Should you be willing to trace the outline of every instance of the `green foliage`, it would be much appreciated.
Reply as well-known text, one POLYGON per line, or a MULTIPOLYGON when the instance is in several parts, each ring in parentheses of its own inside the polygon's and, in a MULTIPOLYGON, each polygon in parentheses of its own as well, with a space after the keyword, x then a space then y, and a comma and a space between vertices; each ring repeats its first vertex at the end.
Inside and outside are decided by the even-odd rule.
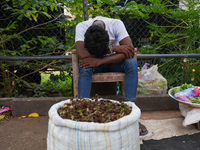
MULTIPOLYGON (((63 28, 64 30, 66 22, 71 22, 70 17, 62 14, 61 8, 63 8, 63 1, 62 3, 58 0, 47 0, 49 1, 41 0, 7 0, 0 4, 1 12, 5 12, 6 15, 2 15, 1 20, 5 21, 0 28, 0 56, 28 56, 61 55, 66 50, 74 44, 72 43, 66 43, 60 40, 58 36, 47 35, 43 35, 43 33, 37 31, 45 30, 54 30, 63 28), (35 32, 38 32, 36 37, 31 35, 35 32), (22 26, 22 25, 25 21, 27 23, 22 26)), ((0 97, 4 96, 8 97, 16 95, 20 95, 21 90, 20 89, 29 85, 29 88, 34 87, 34 85, 27 84, 25 78, 22 77, 26 74, 22 72, 20 76, 16 75, 19 69, 23 72, 23 67, 24 69, 37 70, 49 65, 53 61, 41 61, 31 61, 5 62, 0 63, 0 76, 3 78, 0 80, 1 88, 0 97)), ((60 63, 54 63, 52 67, 56 67, 59 71, 67 67, 60 63)), ((37 89, 37 85, 35 89, 37 89)), ((69 36, 69 34, 66 35, 69 36)))
MULTIPOLYGON (((75 0, 65 0, 61 1, 51 0, 47 1, 43 0, 11 0, 7 0, 7 4, 6 2, 0 7, 11 14, 3 19, 5 20, 9 19, 10 23, 5 27, 0 29, 1 38, 0 45, 3 51, 0 51, 1 55, 23 55, 24 51, 27 55, 31 55, 31 53, 26 51, 32 51, 39 47, 39 52, 46 44, 47 46, 46 40, 51 41, 51 45, 58 45, 55 47, 59 47, 60 43, 56 41, 55 37, 46 37, 43 35, 31 38, 32 39, 26 39, 21 35, 31 30, 38 29, 44 29, 42 28, 50 29, 54 29, 60 27, 64 29, 66 34, 66 45, 61 47, 65 50, 72 46, 74 42, 75 31, 75 27, 78 23, 83 21, 83 8, 81 0, 73 1, 75 0), (21 31, 16 30, 20 23, 26 19, 30 19, 32 26, 25 26, 23 30, 21 31), (14 38, 19 42, 20 42, 21 46, 17 48, 8 49, 7 46, 14 38), (40 19, 41 17, 45 17, 49 19, 49 21, 42 23, 40 19), (63 8, 68 14, 66 15, 62 14, 62 11, 59 10, 63 8), (38 41, 41 42, 41 46, 38 47, 38 41), (36 47, 29 46, 33 43, 36 47), (10 51, 15 51, 13 53, 10 51)), ((111 14, 113 16, 116 10, 114 6, 118 1, 116 0, 107 1, 105 0, 99 0, 95 2, 90 0, 88 2, 88 11, 89 17, 92 17, 100 15, 107 16, 111 17, 111 14)), ((53 51, 50 46, 48 54, 53 51)), ((35 55, 41 55, 41 52, 34 54, 35 55)))
POLYGON ((89 0, 88 3, 88 13, 90 17, 101 16, 105 16, 113 18, 119 18, 116 14, 116 13, 118 9, 119 8, 115 5, 120 1, 118 0, 111 0, 109 1, 105 0, 101 0, 93 1, 89 0))
MULTIPOLYGON (((19 55, 23 55, 27 54, 29 56, 33 54, 35 55, 39 55, 42 53, 36 53, 36 54, 28 52, 26 51, 32 51, 36 49, 40 51, 40 47, 41 48, 45 47, 42 45, 47 45, 46 40, 51 41, 51 44, 55 45, 55 40, 58 40, 54 37, 50 37, 50 36, 45 39, 45 36, 41 34, 36 37, 28 38, 24 36, 25 33, 35 29, 41 29, 45 28, 50 29, 54 29, 59 27, 59 23, 68 21, 64 18, 67 18, 58 10, 63 6, 58 1, 52 0, 47 1, 41 0, 36 0, 38 1, 33 0, 29 1, 30 0, 12 0, 12 2, 8 0, 5 4, 1 6, 1 9, 5 10, 11 16, 6 16, 6 17, 2 19, 10 21, 9 22, 9 24, 3 28, 0 28, 1 39, 0 44, 0 48, 2 48, 1 56, 2 55, 10 55, 14 56, 19 55), (31 25, 26 25, 23 30, 19 29, 21 22, 26 21, 26 19, 30 20, 31 21, 31 25), (10 46, 8 48, 8 46, 11 42, 13 45, 12 50, 10 46), (16 47, 16 46, 18 42, 22 46, 16 47), (30 44, 32 44, 36 46, 34 47, 30 46, 30 44), (40 46, 37 41, 41 41, 40 46), (46 18, 46 22, 42 21, 46 18), (13 44, 12 41, 16 41, 13 44), (43 20, 40 19, 43 17, 43 20), (54 12, 53 14, 51 13, 54 12), (16 52, 11 52, 14 51, 16 52)), ((48 54, 49 52, 54 53, 53 52, 50 46, 48 54)), ((61 44, 57 42, 57 47, 61 44)), ((63 49, 66 47, 62 47, 63 49)))
POLYGON ((155 46, 153 45, 143 45, 137 53, 140 54, 154 54, 158 51, 155 50, 155 46))
POLYGON ((162 1, 164 0, 148 0, 149 4, 138 4, 134 1, 127 3, 127 5, 122 8, 124 13, 125 14, 129 14, 133 18, 143 19, 149 24, 148 27, 150 29, 151 39, 158 39, 155 44, 157 47, 156 49, 168 47, 171 49, 170 53, 173 51, 178 51, 181 53, 200 53, 199 47, 200 41, 199 42, 200 37, 199 20, 200 16, 199 1, 190 0, 183 4, 185 10, 177 4, 172 3, 170 0, 162 1), (149 22, 148 18, 151 18, 151 13, 160 14, 158 15, 168 23, 166 24, 159 24, 156 22, 149 22))
POLYGON ((60 93, 60 96, 72 96, 72 92, 71 88, 72 82, 72 78, 68 76, 68 75, 63 72, 64 73, 56 74, 52 74, 48 75, 46 74, 42 74, 42 82, 39 87, 39 89, 34 91, 34 97, 45 96, 43 95, 50 96, 51 96, 52 93, 56 93, 58 96, 60 93), (41 91, 43 91, 42 95, 40 95, 41 91))
MULTIPOLYGON (((142 19, 148 24, 149 32, 151 36, 149 37, 152 41, 152 45, 146 45, 140 48, 138 52, 144 54, 171 53, 177 54, 200 53, 200 28, 199 24, 200 12, 200 2, 192 0, 182 2, 180 5, 172 3, 170 0, 146 0, 149 2, 145 4, 143 3, 138 4, 134 1, 128 2, 125 6, 120 8, 118 11, 126 15, 128 14, 132 18, 142 19), (152 14, 156 14, 166 22, 164 23, 154 22, 151 18, 152 14)), ((198 85, 200 80, 199 75, 200 64, 198 59, 189 59, 185 62, 181 59, 161 59, 159 63, 159 72, 167 79, 169 88, 180 85, 186 83, 190 84, 198 85), (195 67, 195 71, 193 70, 195 67)))
POLYGON ((191 84, 184 83, 184 84, 181 85, 181 86, 174 88, 172 92, 174 93, 172 94, 174 94, 187 89, 190 88, 194 88, 195 86, 191 84))
MULTIPOLYGON (((3 9, 3 12, 6 12, 10 15, 4 15, 2 19, 7 23, 5 25, 0 27, 0 35, 1 39, 0 44, 0 56, 39 56, 60 55, 65 51, 72 47, 73 48, 75 37, 75 28, 78 23, 84 20, 83 4, 82 0, 35 0, 7 0, 0 5, 1 9, 3 9), (58 37, 54 36, 39 34, 30 38, 24 35, 29 35, 40 30, 45 30, 55 30, 55 32, 60 32, 61 30, 65 32, 64 42, 59 39, 58 37), (62 9, 63 9, 68 13, 64 15, 62 9), (26 23, 21 30, 23 22, 27 22, 26 23), (59 31, 54 29, 58 29, 59 27, 59 31)), ((47 66, 50 68, 54 68, 59 71, 66 70, 69 74, 69 81, 72 76, 71 66, 67 65, 61 61, 58 63, 53 63, 52 65, 48 65, 53 61, 19 61, 15 62, 4 62, 0 63, 0 76, 3 80, 0 80, 0 84, 3 85, 3 89, 1 89, 0 96, 4 96, 8 97, 13 96, 23 96, 23 90, 19 89, 28 87, 31 92, 34 89, 35 96, 45 96, 48 92, 57 90, 57 92, 62 91, 62 86, 67 87, 59 81, 59 84, 54 82, 54 80, 50 80, 45 83, 39 86, 35 83, 27 83, 24 76, 28 75, 27 78, 31 77, 27 74, 29 73, 18 76, 16 74, 20 68, 23 72, 23 68, 27 69, 36 70, 40 69, 44 67, 44 72, 47 68, 43 66, 47 66)), ((116 9, 113 9, 114 5, 119 1, 113 0, 109 1, 103 0, 98 0, 96 3, 92 0, 88 0, 88 8, 89 18, 100 15, 106 16, 113 17, 116 9)))
POLYGON ((25 43, 26 44, 21 45, 21 49, 20 54, 21 56, 26 55, 30 56, 41 55, 43 56, 46 55, 56 54, 55 55, 58 53, 57 50, 61 49, 61 50, 65 48, 65 45, 61 42, 54 36, 50 37, 46 36, 38 36, 37 38, 33 38, 25 43), (39 51, 36 49, 38 48, 37 45, 41 45, 39 51))

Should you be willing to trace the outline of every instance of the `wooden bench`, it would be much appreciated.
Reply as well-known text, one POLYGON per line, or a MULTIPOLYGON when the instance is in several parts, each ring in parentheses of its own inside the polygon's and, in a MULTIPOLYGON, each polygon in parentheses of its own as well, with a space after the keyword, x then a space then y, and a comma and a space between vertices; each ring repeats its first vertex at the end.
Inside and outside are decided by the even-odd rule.
MULTIPOLYGON (((123 96, 125 96, 124 83, 125 77, 125 73, 116 72, 112 73, 114 72, 108 72, 106 73, 96 73, 92 75, 92 83, 96 83, 111 82, 120 82, 121 86, 121 92, 123 96)), ((78 57, 76 51, 77 50, 72 50, 72 61, 73 77, 73 85, 74 97, 77 97, 78 95, 78 86, 79 70, 79 66, 78 57)), ((137 58, 137 55, 134 57, 137 58)))

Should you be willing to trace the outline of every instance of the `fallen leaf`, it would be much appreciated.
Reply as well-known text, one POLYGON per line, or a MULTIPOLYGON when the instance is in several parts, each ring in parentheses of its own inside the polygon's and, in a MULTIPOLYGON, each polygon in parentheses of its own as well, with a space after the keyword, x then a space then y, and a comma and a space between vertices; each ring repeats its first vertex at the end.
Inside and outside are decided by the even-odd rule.
POLYGON ((26 116, 21 116, 19 117, 17 118, 19 119, 26 118, 26 116))
POLYGON ((29 117, 39 117, 39 114, 37 113, 32 113, 27 116, 29 117))
POLYGON ((3 119, 4 119, 5 115, 0 115, 0 120, 3 119))

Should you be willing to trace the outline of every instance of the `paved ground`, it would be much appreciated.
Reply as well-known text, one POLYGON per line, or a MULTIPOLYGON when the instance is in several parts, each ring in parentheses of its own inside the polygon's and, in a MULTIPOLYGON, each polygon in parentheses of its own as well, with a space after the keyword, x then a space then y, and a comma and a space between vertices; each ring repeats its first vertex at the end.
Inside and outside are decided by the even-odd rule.
POLYGON ((141 146, 141 150, 200 150, 200 133, 194 133, 196 134, 188 135, 176 136, 159 140, 150 140, 144 141, 144 142, 141 146))
MULTIPOLYGON (((0 138, 1 144, 0 149, 5 150, 46 150, 46 143, 48 128, 48 116, 41 116, 37 118, 26 118, 20 119, 17 117, 12 117, 9 121, 5 120, 0 121, 0 138)), ((176 118, 183 119, 183 118, 179 111, 174 110, 172 111, 160 111, 142 112, 141 118, 141 121, 146 122, 153 120, 163 120, 176 118)), ((158 126, 155 128, 162 128, 162 126, 158 126)), ((149 124, 147 126, 151 127, 149 125, 149 124)))
POLYGON ((3 120, 0 124, 0 139, 1 143, 0 145, 0 149, 5 150, 46 150, 46 140, 48 128, 48 116, 41 116, 43 117, 33 118, 29 118, 19 119, 16 117, 11 118, 9 121, 3 120))

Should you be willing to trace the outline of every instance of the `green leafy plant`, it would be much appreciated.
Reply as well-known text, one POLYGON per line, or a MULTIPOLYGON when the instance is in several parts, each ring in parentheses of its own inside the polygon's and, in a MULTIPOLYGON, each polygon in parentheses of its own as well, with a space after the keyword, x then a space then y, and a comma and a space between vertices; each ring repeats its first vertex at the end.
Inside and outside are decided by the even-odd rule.
POLYGON ((57 94, 57 96, 72 96, 72 92, 71 88, 72 82, 72 78, 68 75, 70 74, 62 72, 59 74, 42 74, 42 81, 40 85, 39 86, 40 89, 34 92, 37 93, 34 96, 38 97, 38 93, 40 93, 40 91, 44 91, 45 93, 43 95, 49 96, 53 93, 57 94))
MULTIPOLYGON (((38 56, 61 55, 66 51, 71 49, 74 45, 75 29, 76 25, 84 20, 83 16, 84 16, 82 1, 80 0, 75 1, 73 0, 56 0, 58 1, 52 0, 47 1, 43 0, 16 0, 9 0, 3 1, 0 5, 1 11, 8 14, 2 16, 1 20, 5 22, 4 26, 0 26, 0 56, 38 56), (62 32, 66 33, 62 39, 58 39, 62 37, 60 36, 45 35, 42 33, 35 36, 32 34, 42 30, 46 30, 50 31, 55 30, 56 34, 62 32), (27 35, 30 35, 29 39, 27 35)), ((30 76, 40 71, 45 71, 48 67, 50 68, 54 67, 60 71, 66 68, 66 64, 64 64, 60 61, 35 61, 30 61, 0 62, 0 76, 3 80, 0 80, 1 88, 0 97, 7 97, 23 95, 20 89, 22 87, 26 88, 25 81, 26 83, 26 78, 30 78, 30 76), (16 75, 16 72, 20 72, 23 68, 27 69, 31 69, 32 72, 26 73, 27 74, 16 75)), ((112 13, 112 6, 107 6, 113 4, 118 1, 113 0, 108 2, 109 1, 98 1, 98 3, 94 3, 94 1, 88 0, 89 12, 89 17, 96 15, 101 15, 108 16, 112 13), (107 4, 106 8, 110 11, 104 11, 103 6, 107 4)), ((29 87, 35 87, 35 93, 38 93, 37 96, 42 96, 43 92, 40 86, 40 89, 37 84, 33 85, 29 83, 29 87), (41 90, 40 94, 38 92, 41 90)), ((70 78, 72 73, 68 66, 66 71, 70 74, 70 78)), ((57 86, 56 85, 52 85, 52 88, 57 86)), ((51 82, 52 84, 55 82, 51 82)), ((55 89, 51 89, 52 91, 55 89)))
POLYGON ((141 54, 154 54, 158 51, 155 50, 155 46, 153 45, 142 45, 144 46, 140 47, 139 51, 136 53, 141 54))
MULTIPOLYGON (((124 6, 119 7, 118 13, 123 13, 124 15, 128 15, 132 18, 136 18, 145 21, 149 30, 150 37, 151 41, 151 45, 146 45, 138 49, 138 53, 147 54, 166 54, 171 53, 178 54, 183 54, 200 53, 200 40, 200 28, 199 24, 200 12, 199 6, 200 2, 192 0, 185 1, 181 1, 178 3, 174 3, 169 0, 164 1, 162 0, 147 0, 147 3, 141 3, 137 1, 133 1, 129 2, 124 6), (153 17, 152 18, 152 14, 156 14, 160 18, 166 22, 156 22, 153 17)), ((199 72, 197 69, 200 65, 198 59, 187 59, 187 62, 184 62, 185 59, 166 59, 162 58, 164 59, 160 59, 159 66, 159 72, 167 79, 169 87, 177 86, 185 83, 199 84, 199 78, 197 77, 199 72), (191 66, 195 63, 196 64, 195 68, 195 72, 192 71, 194 67, 191 66)))
MULTIPOLYGON (((61 23, 64 30, 64 24, 68 21, 67 16, 62 13, 61 9, 65 6, 59 1, 50 0, 48 1, 41 0, 35 1, 22 0, 18 1, 14 0, 3 1, 0 5, 1 11, 7 13, 0 18, 4 21, 0 28, 0 56, 30 56, 59 55, 63 54, 65 50, 69 49, 69 44, 65 46, 65 42, 61 41, 59 36, 45 35, 41 32, 38 32, 37 36, 33 35, 32 34, 38 31, 43 30, 52 30, 61 29, 61 23)), ((48 66, 50 67, 52 63, 54 68, 56 65, 61 66, 63 65, 59 63, 55 63, 55 61, 37 61, 31 60, 33 61, 3 62, 0 63, 0 76, 3 78, 0 80, 1 88, 0 96, 6 96, 8 97, 16 95, 20 95, 20 88, 25 86, 26 77, 29 77, 34 74, 41 70, 45 70, 48 66), (19 72, 24 70, 29 69, 29 72, 22 72, 19 76, 19 72)))
POLYGON ((199 21, 200 13, 199 15, 200 10, 198 6, 199 6, 200 2, 198 1, 190 0, 186 2, 181 5, 173 3, 169 0, 164 1, 160 0, 148 0, 148 4, 144 4, 142 3, 138 4, 134 1, 129 2, 123 9, 125 14, 126 13, 132 16, 131 17, 145 20, 148 24, 148 28, 150 29, 150 34, 152 39, 156 38, 155 44, 157 45, 157 49, 165 47, 169 47, 171 51, 169 52, 176 51, 182 53, 195 53, 200 52, 199 45, 200 32, 199 27, 199 21), (164 24, 151 21, 147 20, 150 19, 152 13, 157 14, 164 20, 167 22, 164 24))

